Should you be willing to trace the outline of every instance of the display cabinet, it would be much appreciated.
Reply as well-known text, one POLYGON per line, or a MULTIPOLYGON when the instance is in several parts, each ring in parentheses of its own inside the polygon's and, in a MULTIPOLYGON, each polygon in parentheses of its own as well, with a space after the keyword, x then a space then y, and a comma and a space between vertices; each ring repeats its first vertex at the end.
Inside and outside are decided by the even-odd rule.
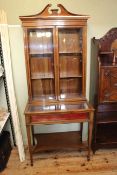
MULTIPOLYGON (((29 99, 25 111, 26 123, 30 156, 31 160, 31 164, 33 164, 32 153, 36 152, 35 151, 35 147, 37 148, 38 144, 33 147, 32 146, 30 137, 32 136, 30 131, 32 127, 37 124, 76 123, 82 123, 87 121, 89 124, 89 135, 88 154, 88 158, 90 158, 90 147, 92 136, 93 112, 93 108, 89 104, 86 99, 86 57, 87 53, 86 49, 87 39, 87 20, 89 17, 85 15, 79 15, 73 14, 67 11, 62 5, 58 5, 57 9, 51 9, 51 5, 49 3, 41 13, 35 15, 29 16, 22 16, 20 17, 24 31, 24 41, 25 49, 26 67, 29 99)), ((82 124, 81 125, 81 133, 82 131, 82 124)), ((33 137, 35 134, 33 132, 33 137)))
POLYGON ((93 82, 97 86, 93 87, 95 90, 93 101, 94 99, 94 104, 96 109, 95 116, 95 129, 94 136, 93 149, 95 152, 97 148, 116 147, 117 145, 117 95, 117 28, 113 28, 107 32, 102 38, 98 39, 93 38, 92 42, 94 54, 93 55, 92 60, 96 60, 94 65, 95 73, 96 76, 93 82))

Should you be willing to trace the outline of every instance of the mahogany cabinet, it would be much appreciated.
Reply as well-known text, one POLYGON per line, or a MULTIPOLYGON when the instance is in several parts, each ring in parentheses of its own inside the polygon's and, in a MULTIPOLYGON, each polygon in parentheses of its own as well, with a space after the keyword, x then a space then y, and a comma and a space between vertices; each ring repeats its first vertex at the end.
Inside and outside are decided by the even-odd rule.
POLYGON ((93 38, 92 43, 92 47, 94 54, 92 54, 93 65, 95 70, 93 73, 95 76, 94 81, 95 87, 92 88, 95 89, 95 90, 93 98, 94 105, 96 109, 95 114, 94 134, 93 149, 95 151, 99 148, 116 147, 117 145, 117 28, 113 28, 107 32, 102 38, 98 39, 93 38))
POLYGON ((35 15, 27 16, 21 16, 20 19, 21 19, 24 32, 24 44, 25 48, 26 68, 27 75, 28 93, 29 97, 26 108, 25 112, 28 140, 31 164, 33 164, 32 154, 37 150, 38 144, 32 146, 31 135, 35 138, 35 133, 30 131, 33 131, 32 126, 39 124, 50 124, 75 123, 81 123, 81 133, 82 131, 82 122, 89 122, 89 135, 88 154, 88 158, 90 158, 91 141, 92 137, 93 113, 93 108, 89 104, 86 99, 86 58, 87 52, 86 48, 87 40, 87 22, 88 16, 82 15, 73 14, 67 11, 62 5, 58 4, 57 9, 51 9, 51 5, 49 3, 41 13, 35 15))

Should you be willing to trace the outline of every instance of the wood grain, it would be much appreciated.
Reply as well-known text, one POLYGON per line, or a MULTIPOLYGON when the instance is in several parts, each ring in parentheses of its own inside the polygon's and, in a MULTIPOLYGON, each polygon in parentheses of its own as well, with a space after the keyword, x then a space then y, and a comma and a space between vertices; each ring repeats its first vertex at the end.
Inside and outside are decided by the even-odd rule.
POLYGON ((59 151, 43 152, 38 155, 36 154, 34 158, 35 159, 35 163, 33 167, 32 168, 29 164, 29 155, 27 149, 26 150, 26 159, 22 164, 19 160, 18 153, 16 148, 15 147, 12 151, 10 159, 6 168, 3 172, 0 173, 2 175, 40 175, 38 174, 45 175, 79 175, 77 174, 84 175, 117 175, 117 151, 116 149, 106 150, 98 150, 89 163, 86 159, 86 152, 84 151, 80 152, 71 150, 69 151, 59 151))

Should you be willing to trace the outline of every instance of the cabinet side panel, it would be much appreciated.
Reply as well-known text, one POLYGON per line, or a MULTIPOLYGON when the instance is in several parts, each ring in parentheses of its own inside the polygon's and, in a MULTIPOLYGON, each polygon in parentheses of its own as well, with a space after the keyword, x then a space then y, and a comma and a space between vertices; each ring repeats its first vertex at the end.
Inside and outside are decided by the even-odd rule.
POLYGON ((97 48, 98 50, 98 42, 96 40, 92 39, 91 42, 91 64, 90 68, 91 66, 90 73, 90 92, 89 97, 90 103, 93 103, 91 104, 96 105, 98 98, 98 63, 99 65, 98 60, 98 56, 97 52, 98 54, 97 48))

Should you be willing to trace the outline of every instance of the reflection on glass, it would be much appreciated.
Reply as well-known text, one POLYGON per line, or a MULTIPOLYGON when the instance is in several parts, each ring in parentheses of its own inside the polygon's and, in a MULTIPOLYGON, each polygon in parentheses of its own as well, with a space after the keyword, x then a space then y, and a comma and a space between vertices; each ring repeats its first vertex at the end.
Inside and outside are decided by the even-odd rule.
MULTIPOLYGON (((36 33, 37 37, 51 37, 51 32, 38 32, 36 33)), ((33 36, 32 33, 33 32, 30 32, 31 38, 33 36)))
POLYGON ((61 98, 63 99, 67 96, 65 94, 61 94, 61 98))
POLYGON ((82 77, 82 59, 81 55, 77 54, 73 55, 74 54, 60 54, 59 59, 60 57, 59 63, 60 61, 60 78, 75 77, 82 77))
POLYGON ((54 63, 54 59, 53 42, 53 30, 51 29, 29 29, 29 43, 30 59, 31 77, 31 82, 32 94, 33 100, 54 99, 55 99, 55 90, 54 83, 55 85, 54 78, 54 66, 53 68, 54 63))
POLYGON ((48 79, 36 79, 34 80, 33 78, 32 83, 32 92, 33 98, 37 98, 38 100, 38 98, 43 99, 45 98, 46 100, 46 98, 51 100, 52 99, 54 98, 54 90, 55 92, 54 85, 54 79, 50 79, 46 78, 48 79))
POLYGON ((60 109, 63 110, 67 109, 66 108, 66 107, 63 103, 61 106, 60 104, 60 109))
POLYGON ((48 111, 64 111, 73 110, 71 111, 75 110, 77 111, 78 110, 83 110, 81 109, 85 110, 89 108, 88 107, 87 103, 81 103, 77 104, 63 104, 49 105, 37 106, 29 105, 29 109, 27 109, 31 112, 35 112, 48 111))
POLYGON ((35 30, 31 30, 29 34, 29 46, 30 54, 43 54, 52 53, 53 51, 53 44, 52 37, 52 33, 51 29, 39 29, 35 30))
POLYGON ((69 29, 65 28, 67 29, 63 28, 65 29, 59 29, 59 53, 77 53, 82 51, 82 46, 81 48, 82 42, 82 30, 81 28, 75 29, 71 29, 67 28, 69 29))
POLYGON ((61 78, 60 81, 60 95, 61 99, 68 98, 76 98, 82 96, 82 77, 77 77, 79 78, 75 77, 76 78, 72 77, 73 78, 69 77, 67 78, 61 78))
POLYGON ((74 29, 70 28, 62 28, 60 29, 59 30, 59 55, 60 73, 60 97, 61 99, 70 98, 78 98, 82 93, 82 28, 78 28, 74 29))
POLYGON ((43 110, 55 110, 55 105, 51 106, 45 106, 44 105, 43 110))

